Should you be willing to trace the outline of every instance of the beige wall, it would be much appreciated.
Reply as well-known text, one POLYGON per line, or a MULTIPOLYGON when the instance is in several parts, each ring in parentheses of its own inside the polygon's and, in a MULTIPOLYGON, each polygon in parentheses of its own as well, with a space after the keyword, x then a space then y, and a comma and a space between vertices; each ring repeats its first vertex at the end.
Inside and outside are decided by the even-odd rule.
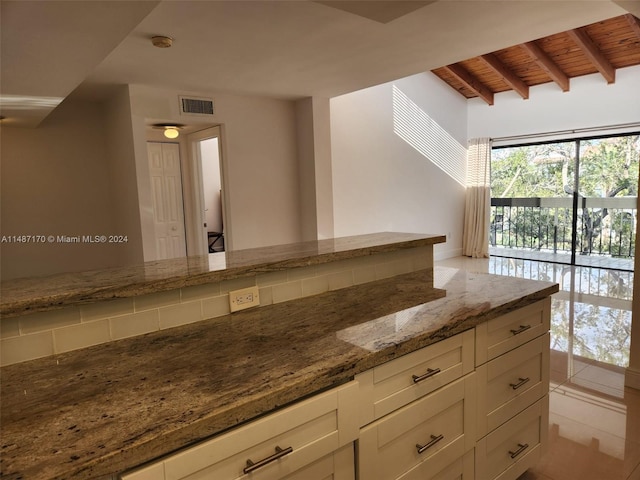
POLYGON ((296 102, 297 152, 298 157, 302 240, 312 240, 334 238, 332 172, 331 157, 330 114, 330 104, 328 98, 313 98, 309 97, 296 102))
MULTIPOLYGON (((209 118, 181 116, 178 110, 178 95, 189 93, 131 85, 132 113, 134 120, 159 118, 165 121, 173 121, 184 124, 192 123, 204 125, 221 124, 223 133, 222 146, 224 175, 227 182, 229 219, 226 225, 228 236, 226 245, 230 248, 239 249, 296 242, 301 239, 296 130, 295 102, 265 98, 216 95, 206 92, 190 93, 192 96, 214 98, 215 115, 209 118)), ((143 134, 136 138, 136 145, 147 141, 143 134)))
POLYGON ((136 167, 134 151, 134 139, 128 86, 121 86, 105 103, 106 135, 107 149, 109 156, 109 177, 111 188, 111 200, 110 204, 113 223, 113 233, 118 235, 127 234, 127 243, 116 245, 117 265, 129 265, 143 262, 143 242, 137 182, 140 175, 136 167))
MULTIPOLYGON (((104 111, 101 104, 65 101, 37 128, 15 128, 3 125, 0 157, 1 179, 1 235, 41 235, 45 236, 108 235, 114 233, 112 210, 113 193, 109 181, 109 159, 105 129, 104 111)), ((117 264, 116 247, 112 244, 62 243, 45 241, 45 243, 4 243, 0 244, 2 275, 3 280, 20 277, 109 267, 117 264)))
MULTIPOLYGON (((2 235, 127 235, 126 244, 64 244, 55 242, 35 244, 2 243, 2 279, 103 268, 142 262, 150 249, 152 235, 142 235, 152 229, 150 188, 146 172, 146 125, 149 118, 189 122, 178 115, 178 93, 135 86, 123 86, 102 104, 78 101, 66 101, 40 126, 34 129, 2 127, 2 235)), ((295 105, 292 101, 244 97, 216 96, 216 118, 199 119, 203 125, 223 124, 223 151, 228 183, 231 238, 236 249, 296 242, 301 239, 295 105)))

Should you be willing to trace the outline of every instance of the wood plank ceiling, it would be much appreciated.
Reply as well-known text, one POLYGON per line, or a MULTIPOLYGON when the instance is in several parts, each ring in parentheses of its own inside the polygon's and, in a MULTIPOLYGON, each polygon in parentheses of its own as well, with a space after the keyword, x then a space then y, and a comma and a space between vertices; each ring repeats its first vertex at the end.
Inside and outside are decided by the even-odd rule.
POLYGON ((570 90, 570 78, 599 72, 608 83, 614 83, 616 69, 640 64, 640 20, 631 14, 627 14, 576 29, 556 34, 533 41, 503 49, 433 70, 431 71, 460 93, 467 98, 481 97, 488 105, 493 105, 495 93, 514 90, 524 99, 529 98, 529 87, 554 81, 562 91, 570 90))

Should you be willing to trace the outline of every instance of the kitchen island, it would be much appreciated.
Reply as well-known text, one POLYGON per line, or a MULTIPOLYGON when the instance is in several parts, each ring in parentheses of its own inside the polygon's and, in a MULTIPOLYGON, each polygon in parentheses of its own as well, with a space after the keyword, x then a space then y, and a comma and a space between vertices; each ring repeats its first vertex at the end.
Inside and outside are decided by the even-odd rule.
POLYGON ((240 312, 234 314, 2 368, 2 478, 18 479, 107 478, 225 431, 304 398, 352 380, 357 374, 540 300, 559 290, 557 284, 496 276, 435 267, 296 300, 240 312))
MULTIPOLYGON (((473 339, 478 328, 534 306, 558 290, 557 284, 433 267, 433 245, 446 241, 442 235, 382 233, 182 259, 153 262, 135 267, 6 282, 2 284, 2 334, 0 408, 0 477, 11 479, 89 479, 112 478, 212 438, 217 439, 261 419, 349 385, 349 392, 374 369, 459 338, 473 339), (230 291, 254 285, 260 292, 260 307, 230 313, 230 291)), ((542 324, 521 336, 525 342, 549 329, 542 324)), ((465 383, 475 378, 473 360, 466 368, 465 383)))

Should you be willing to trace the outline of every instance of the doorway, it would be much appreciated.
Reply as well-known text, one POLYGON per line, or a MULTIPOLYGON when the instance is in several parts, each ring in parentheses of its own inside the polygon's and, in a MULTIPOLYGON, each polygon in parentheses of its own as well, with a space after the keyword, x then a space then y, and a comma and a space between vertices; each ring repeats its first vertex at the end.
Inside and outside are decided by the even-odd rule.
POLYGON ((220 127, 212 127, 188 135, 188 139, 190 158, 190 166, 193 173, 194 196, 193 200, 194 208, 193 228, 194 236, 194 249, 201 255, 224 252, 230 244, 228 218, 226 211, 227 206, 223 163, 220 127))

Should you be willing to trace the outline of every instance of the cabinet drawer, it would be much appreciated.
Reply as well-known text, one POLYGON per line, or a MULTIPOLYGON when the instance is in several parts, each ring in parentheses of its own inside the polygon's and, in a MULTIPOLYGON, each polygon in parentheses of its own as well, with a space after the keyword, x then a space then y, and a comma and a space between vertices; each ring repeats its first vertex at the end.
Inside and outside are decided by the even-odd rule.
POLYGON ((543 446, 547 445, 548 429, 548 396, 546 396, 526 409, 508 422, 478 441, 476 445, 476 476, 481 479, 492 480, 515 480, 525 471, 536 464, 541 457, 543 446))
POLYGON ((279 480, 351 443, 358 437, 357 410, 357 383, 352 383, 318 395, 271 414, 166 458, 150 466, 123 476, 123 480, 143 480, 152 479, 178 480, 185 479, 194 480, 218 478, 228 480, 246 477, 245 469, 254 463, 254 467, 266 459, 275 459, 252 471, 250 478, 262 480, 279 480))
POLYGON ((549 389, 549 347, 550 335, 547 333, 491 361, 480 366, 476 370, 476 377, 478 385, 478 415, 477 434, 479 439, 547 394, 549 389))
POLYGON ((350 443, 339 450, 305 467, 286 477, 281 480, 355 480, 354 444, 350 443))
POLYGON ((360 425, 363 426, 459 378, 473 370, 474 330, 469 330, 460 334, 385 363, 356 376, 360 389, 360 425))
POLYGON ((476 326, 476 365, 480 365, 501 355, 547 332, 550 327, 550 298, 548 297, 540 301, 496 318, 476 326))
POLYGON ((432 472, 438 472, 473 448, 475 437, 475 412, 476 406, 474 374, 470 374, 392 413, 362 429, 358 446, 358 464, 359 478, 363 479, 389 480, 397 478, 413 469, 421 463, 426 463, 423 468, 432 472))
POLYGON ((448 465, 442 470, 436 473, 432 469, 428 462, 423 462, 405 474, 401 475, 397 480, 474 480, 474 450, 470 450, 461 457, 458 458, 448 465))

